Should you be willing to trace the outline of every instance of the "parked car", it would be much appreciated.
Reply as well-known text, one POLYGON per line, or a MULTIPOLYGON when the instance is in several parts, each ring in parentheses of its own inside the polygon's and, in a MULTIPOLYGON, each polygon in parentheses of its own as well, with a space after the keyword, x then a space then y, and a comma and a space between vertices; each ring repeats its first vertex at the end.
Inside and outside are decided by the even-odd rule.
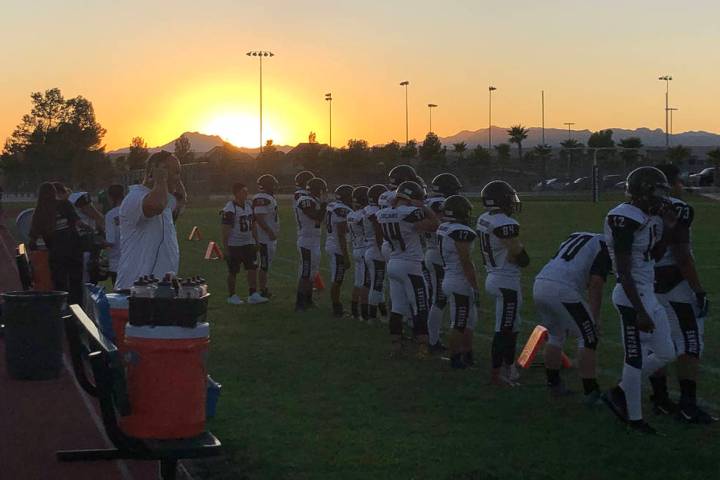
POLYGON ((613 174, 615 175, 606 175, 602 178, 601 185, 601 190, 606 190, 615 188, 618 183, 622 181, 624 184, 625 177, 622 175, 613 174))
POLYGON ((565 190, 567 186, 570 182, 570 179, 566 178, 551 178, 539 182, 533 187, 533 191, 560 191, 565 190))
POLYGON ((586 176, 582 177, 579 177, 567 185, 567 190, 572 191, 581 191, 590 190, 592 186, 592 181, 591 177, 586 176))
POLYGON ((697 173, 689 175, 689 185, 701 187, 702 186, 712 186, 714 182, 714 173, 715 169, 712 167, 708 167, 697 173))

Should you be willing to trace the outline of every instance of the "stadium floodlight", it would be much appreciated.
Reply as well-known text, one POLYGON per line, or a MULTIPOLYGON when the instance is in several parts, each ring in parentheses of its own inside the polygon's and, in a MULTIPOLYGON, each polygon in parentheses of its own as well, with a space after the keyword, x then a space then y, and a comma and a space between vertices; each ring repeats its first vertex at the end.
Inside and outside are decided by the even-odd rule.
POLYGON ((325 95, 325 99, 329 104, 329 144, 331 150, 332 148, 332 102, 333 98, 332 97, 332 93, 326 93, 325 95))
POLYGON ((259 127, 260 149, 259 151, 261 155, 263 151, 263 136, 262 132, 263 124, 262 118, 263 102, 263 76, 262 63, 263 57, 273 57, 274 53, 270 51, 256 50, 258 51, 250 51, 246 53, 247 56, 252 57, 258 57, 259 61, 259 127))
POLYGON ((428 103, 427 106, 429 110, 429 132, 431 133, 433 132, 432 125, 432 109, 438 107, 438 105, 436 104, 428 103))
POLYGON ((571 139, 571 126, 575 125, 575 122, 564 122, 564 126, 565 124, 568 128, 568 139, 571 139))
POLYGON ((409 140, 409 132, 408 109, 408 89, 409 81, 402 81, 398 85, 405 87, 405 120, 406 140, 405 144, 407 147, 409 140))
POLYGON ((658 76, 658 80, 665 81, 666 85, 665 100, 665 128, 666 144, 666 148, 670 147, 669 146, 669 118, 668 114, 669 102, 669 82, 673 80, 671 75, 664 75, 659 77, 658 76))
POLYGON ((488 150, 491 155, 492 143, 491 129, 492 125, 492 92, 498 89, 491 85, 488 87, 489 93, 489 106, 488 113, 489 111, 488 134, 488 150))

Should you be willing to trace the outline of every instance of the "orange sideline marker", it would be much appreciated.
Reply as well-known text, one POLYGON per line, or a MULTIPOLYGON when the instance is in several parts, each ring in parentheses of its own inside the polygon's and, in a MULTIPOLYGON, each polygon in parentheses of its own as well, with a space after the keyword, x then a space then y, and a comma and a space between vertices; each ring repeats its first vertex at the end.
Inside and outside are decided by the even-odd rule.
POLYGON ((539 325, 536 326, 521 353, 517 361, 518 365, 524 368, 528 368, 532 363, 536 355, 548 338, 548 330, 544 327, 539 325))
POLYGON ((197 241, 201 240, 201 236, 199 228, 196 226, 194 226, 188 238, 188 240, 193 241, 193 240, 197 241))
POLYGON ((215 242, 210 241, 206 250, 205 256, 205 260, 211 260, 224 259, 223 254, 215 242))
POLYGON ((325 289, 325 285, 322 278, 320 274, 318 273, 315 278, 314 281, 314 288, 317 290, 323 290, 325 289))

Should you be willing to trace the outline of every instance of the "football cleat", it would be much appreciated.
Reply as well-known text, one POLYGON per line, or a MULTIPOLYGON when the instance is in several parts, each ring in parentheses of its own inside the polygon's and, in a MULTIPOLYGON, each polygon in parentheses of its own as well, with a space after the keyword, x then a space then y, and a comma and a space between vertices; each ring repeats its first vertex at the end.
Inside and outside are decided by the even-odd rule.
POLYGON ((611 411, 615 414, 618 419, 624 423, 628 422, 627 406, 624 392, 618 385, 612 389, 601 394, 600 398, 611 411))
POLYGON ((674 415, 678 413, 678 405, 667 397, 661 398, 663 399, 658 399, 651 395, 651 401, 653 405, 653 412, 657 415, 674 415))
POLYGON ((261 304, 269 302, 268 298, 261 296, 259 292, 255 292, 247 298, 247 303, 250 304, 261 304))
POLYGON ((718 421, 718 418, 704 411, 694 404, 693 406, 686 406, 679 408, 678 417, 681 421, 692 424, 699 424, 706 425, 714 423, 718 421))
POLYGON ((244 302, 240 297, 236 295, 231 296, 227 298, 227 303, 233 305, 239 305, 244 304, 244 302))
POLYGON ((601 397, 602 396, 602 392, 598 390, 594 390, 588 394, 584 396, 583 403, 588 407, 595 407, 599 405, 602 405, 603 401, 601 397))
POLYGON ((447 349, 439 340, 434 344, 432 344, 428 345, 428 349, 431 354, 440 354, 446 351, 447 349))
POLYGON ((634 420, 627 423, 628 427, 631 431, 645 435, 649 435, 654 436, 658 435, 658 431, 643 420, 634 420))

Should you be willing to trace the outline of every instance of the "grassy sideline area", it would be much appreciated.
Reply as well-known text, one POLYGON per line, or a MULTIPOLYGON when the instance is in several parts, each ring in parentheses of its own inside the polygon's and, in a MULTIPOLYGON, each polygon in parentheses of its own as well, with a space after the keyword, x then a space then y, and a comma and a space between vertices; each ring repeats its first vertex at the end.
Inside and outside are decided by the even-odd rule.
MULTIPOLYGON (((480 368, 456 373, 438 359, 389 361, 386 327, 331 318, 327 293, 320 296, 318 311, 301 314, 293 313, 296 264, 294 241, 295 230, 288 201, 281 204, 282 232, 272 274, 273 301, 264 306, 232 306, 225 304, 225 263, 201 260, 208 240, 219 238, 218 205, 190 208, 177 225, 182 249, 181 273, 205 275, 214 295, 211 302, 212 342, 209 365, 212 376, 224 385, 218 415, 209 426, 225 444, 227 460, 199 467, 199 477, 216 479, 259 478, 313 479, 392 478, 462 479, 499 478, 712 478, 720 472, 718 428, 685 427, 670 419, 656 419, 646 406, 647 418, 668 437, 647 439, 629 434, 603 407, 591 410, 579 404, 579 397, 552 402, 545 389, 543 369, 533 367, 524 375, 522 388, 499 390, 486 386, 491 325, 488 301, 482 306, 475 348, 480 368), (196 224, 203 233, 203 242, 186 241, 189 230, 196 224)), ((566 235, 577 230, 599 231, 605 212, 617 202, 565 202, 555 200, 525 202, 519 220, 532 263, 524 277, 523 342, 536 323, 531 298, 532 278, 566 235)), ((695 250, 703 280, 715 307, 720 299, 720 249, 716 241, 720 204, 693 199, 696 209, 695 250)), ((607 388, 617 376, 623 360, 618 323, 613 307, 605 300, 600 350, 601 384, 607 388)), ((706 326, 706 356, 698 395, 714 407, 720 406, 720 330, 711 319, 706 326)), ((564 373, 570 386, 579 390, 579 379, 574 371, 564 373)))
MULTIPOLYGON (((628 433, 604 407, 589 409, 580 403, 581 395, 553 401, 545 390, 543 369, 533 367, 523 374, 521 388, 498 390, 487 385, 492 312, 487 297, 481 308, 475 346, 477 369, 457 373, 439 359, 389 361, 387 327, 331 318, 327 291, 318 296, 320 309, 299 315, 293 312, 296 268, 295 229, 289 202, 281 201, 282 231, 271 280, 274 297, 270 304, 255 306, 227 306, 224 262, 202 260, 208 240, 219 239, 218 211, 224 202, 189 207, 177 225, 182 254, 180 274, 203 274, 211 285, 211 331, 210 374, 224 385, 217 416, 208 426, 224 443, 226 458, 192 466, 197 479, 388 479, 677 478, 716 478, 720 472, 720 427, 683 426, 672 419, 654 417, 646 403, 645 417, 667 437, 647 438, 628 433), (203 241, 188 242, 187 235, 195 224, 201 228, 203 241)), ((524 294, 522 344, 536 323, 532 302, 532 278, 570 232, 581 230, 599 231, 605 214, 618 200, 606 200, 598 204, 557 199, 525 201, 519 220, 531 263, 523 279, 524 294)), ((701 277, 710 295, 713 317, 720 302, 720 247, 716 241, 720 204, 692 197, 696 212, 694 243, 701 277)), ((623 358, 617 317, 609 299, 613 279, 606 288, 600 349, 601 385, 607 387, 618 378, 623 358)), ((706 325, 706 352, 698 394, 713 411, 720 411, 720 328, 711 318, 706 325)), ((581 391, 575 370, 563 374, 570 388, 581 391)), ((242 274, 238 277, 239 293, 246 292, 242 274)), ((478 245, 473 256, 482 272, 478 245)), ((348 274, 346 293, 348 299, 352 273, 348 274)), ((575 347, 568 342, 568 352, 573 358, 575 347)), ((327 280, 327 263, 323 258, 323 274, 327 280)), ((676 381, 670 387, 677 393, 676 381)))

